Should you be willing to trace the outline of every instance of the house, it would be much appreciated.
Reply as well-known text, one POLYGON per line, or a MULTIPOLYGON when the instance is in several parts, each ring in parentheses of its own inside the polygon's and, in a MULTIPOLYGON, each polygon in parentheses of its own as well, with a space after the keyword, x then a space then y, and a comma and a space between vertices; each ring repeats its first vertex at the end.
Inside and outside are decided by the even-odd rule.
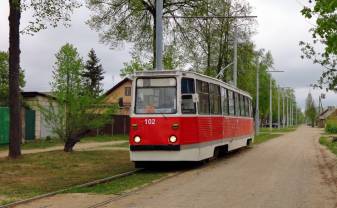
POLYGON ((326 124, 327 121, 333 119, 337 119, 337 109, 335 107, 331 106, 330 106, 322 112, 320 114, 317 118, 316 121, 318 127, 320 128, 324 128, 326 124))
MULTIPOLYGON (((107 124, 102 128, 98 129, 92 129, 88 135, 93 136, 100 134, 106 135, 123 134, 125 135, 129 133, 130 123, 130 111, 132 98, 131 96, 132 82, 132 78, 126 77, 110 89, 103 95, 104 97, 101 104, 101 109, 114 105, 114 106, 118 105, 118 109, 111 119, 111 122, 107 124)), ((95 112, 101 112, 101 110, 95 112)))
POLYGON ((131 95, 132 79, 127 77, 126 77, 110 89, 104 94, 105 98, 103 99, 103 103, 107 105, 112 104, 118 104, 119 108, 117 115, 126 115, 126 116, 130 115, 130 111, 132 98, 131 95))
POLYGON ((23 126, 23 140, 43 139, 54 136, 51 128, 45 121, 44 116, 41 111, 41 107, 49 109, 50 105, 57 106, 57 102, 55 98, 50 93, 38 92, 22 92, 24 107, 23 111, 24 117, 22 120, 23 126))

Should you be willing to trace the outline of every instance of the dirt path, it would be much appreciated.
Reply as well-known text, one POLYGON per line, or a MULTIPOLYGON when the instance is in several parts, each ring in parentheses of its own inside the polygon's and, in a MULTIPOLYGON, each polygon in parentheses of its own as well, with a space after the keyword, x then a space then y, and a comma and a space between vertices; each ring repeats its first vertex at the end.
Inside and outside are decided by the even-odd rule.
MULTIPOLYGON (((129 141, 111 141, 109 142, 96 142, 80 143, 76 144, 74 150, 82 151, 87 150, 92 150, 101 149, 106 147, 109 146, 108 150, 109 149, 114 150, 112 149, 121 150, 121 149, 124 150, 124 149, 117 147, 110 147, 113 145, 117 145, 126 143, 129 141)), ((22 154, 30 154, 37 153, 46 152, 50 151, 63 150, 64 146, 63 145, 59 145, 57 146, 46 148, 36 149, 22 150, 22 154)), ((8 156, 8 151, 0 151, 0 158, 3 158, 8 156)))
MULTIPOLYGON (((298 130, 249 149, 239 151, 202 168, 195 169, 132 193, 115 199, 108 204, 100 207, 111 208, 204 208, 208 207, 213 208, 249 208, 333 208, 337 207, 337 158, 318 144, 319 130, 301 126, 298 130)), ((19 208, 54 208, 58 207, 69 208, 79 204, 76 200, 60 196, 41 200, 19 208)), ((97 195, 97 199, 91 198, 93 204, 104 200, 97 195)), ((87 205, 75 207, 91 207, 87 205)))

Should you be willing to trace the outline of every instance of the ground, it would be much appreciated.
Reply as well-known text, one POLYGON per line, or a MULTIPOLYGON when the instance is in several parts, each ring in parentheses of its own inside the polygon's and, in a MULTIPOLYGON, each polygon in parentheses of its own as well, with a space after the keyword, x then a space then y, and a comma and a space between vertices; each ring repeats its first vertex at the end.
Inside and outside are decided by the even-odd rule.
POLYGON ((221 159, 199 168, 193 169, 155 184, 121 196, 108 195, 76 194, 60 195, 36 201, 29 204, 18 206, 18 208, 37 208, 76 207, 135 208, 159 208, 219 207, 244 208, 248 207, 275 208, 301 208, 332 208, 337 207, 337 161, 336 156, 319 144, 320 130, 301 125, 297 130, 248 149, 237 151, 221 159), (97 202, 102 204, 96 207, 97 202))

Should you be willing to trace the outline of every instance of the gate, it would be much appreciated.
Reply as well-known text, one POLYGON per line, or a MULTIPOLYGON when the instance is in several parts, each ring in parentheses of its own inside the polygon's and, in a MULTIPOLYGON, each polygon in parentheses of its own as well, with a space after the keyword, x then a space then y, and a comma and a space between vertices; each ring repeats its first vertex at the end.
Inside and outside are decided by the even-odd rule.
POLYGON ((0 107, 0 144, 8 144, 9 142, 9 109, 6 107, 0 107))
POLYGON ((35 119, 36 119, 35 115, 35 111, 30 109, 26 109, 25 112, 25 139, 28 140, 34 140, 35 138, 35 127, 36 129, 35 123, 35 119))

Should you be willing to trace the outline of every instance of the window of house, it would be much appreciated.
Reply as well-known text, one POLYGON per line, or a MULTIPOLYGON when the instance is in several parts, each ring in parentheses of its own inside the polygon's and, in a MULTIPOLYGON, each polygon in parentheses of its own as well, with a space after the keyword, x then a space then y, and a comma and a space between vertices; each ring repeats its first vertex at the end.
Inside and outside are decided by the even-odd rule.
POLYGON ((213 84, 209 84, 209 88, 210 88, 209 92, 210 98, 210 114, 219 115, 223 114, 222 113, 221 107, 221 103, 220 88, 218 85, 213 84))
POLYGON ((222 109, 223 115, 229 115, 229 111, 228 98, 227 89, 223 88, 221 88, 221 93, 222 105, 222 109))
POLYGON ((228 95, 229 111, 229 115, 235 115, 235 108, 234 95, 233 91, 229 90, 228 91, 228 95))
POLYGON ((125 96, 131 96, 131 87, 125 87, 125 96))
POLYGON ((209 92, 209 84, 206 82, 202 82, 204 81, 197 80, 197 92, 199 97, 198 110, 199 114, 209 114, 210 112, 209 92))

